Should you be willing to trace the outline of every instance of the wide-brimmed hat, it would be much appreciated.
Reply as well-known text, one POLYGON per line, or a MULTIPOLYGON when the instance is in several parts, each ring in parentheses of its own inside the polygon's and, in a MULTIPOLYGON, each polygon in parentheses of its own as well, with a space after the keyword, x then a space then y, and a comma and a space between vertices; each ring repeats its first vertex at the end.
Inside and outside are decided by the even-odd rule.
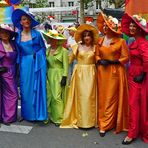
POLYGON ((66 37, 62 34, 60 34, 56 31, 58 30, 50 30, 46 31, 43 31, 41 32, 46 40, 47 42, 49 38, 51 38, 57 40, 66 40, 66 37))
POLYGON ((76 32, 75 33, 75 40, 78 44, 78 42, 82 41, 82 36, 81 36, 83 31, 88 30, 88 31, 92 31, 94 39, 94 44, 97 44, 98 42, 99 34, 97 30, 94 26, 86 24, 83 24, 78 27, 76 32))
POLYGON ((121 25, 122 26, 122 30, 125 34, 130 35, 130 32, 129 27, 131 22, 133 22, 147 34, 148 34, 148 24, 145 19, 138 15, 135 15, 131 16, 126 13, 125 13, 122 18, 121 25))
POLYGON ((14 25, 15 26, 20 29, 22 29, 22 25, 20 24, 21 18, 23 15, 27 15, 31 20, 31 28, 32 28, 40 24, 37 20, 35 20, 34 16, 27 11, 25 11, 21 9, 17 9, 13 11, 12 16, 11 18, 14 25))
POLYGON ((119 35, 122 34, 121 23, 117 20, 118 19, 111 16, 107 16, 102 12, 100 12, 97 18, 97 25, 100 32, 104 33, 104 28, 103 30, 104 24, 105 22, 106 24, 109 28, 111 30, 115 33, 119 35))
POLYGON ((0 29, 2 29, 10 33, 10 38, 12 38, 16 36, 17 34, 11 27, 6 24, 0 24, 0 29))
POLYGON ((76 32, 78 30, 76 28, 72 26, 73 27, 68 27, 67 30, 70 31, 76 32))

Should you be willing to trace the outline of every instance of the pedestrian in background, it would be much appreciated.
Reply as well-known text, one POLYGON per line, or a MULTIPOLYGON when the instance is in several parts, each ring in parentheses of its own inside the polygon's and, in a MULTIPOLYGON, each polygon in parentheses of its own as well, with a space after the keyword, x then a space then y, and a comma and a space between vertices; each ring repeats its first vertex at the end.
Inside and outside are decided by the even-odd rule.
MULTIPOLYGON (((77 30, 75 27, 71 26, 72 27, 68 27, 67 29, 69 32, 69 37, 67 39, 67 47, 69 55, 72 53, 72 46, 76 44, 75 38, 74 37, 75 33, 77 30)), ((68 80, 68 84, 70 84, 70 82, 73 71, 75 64, 77 64, 77 60, 76 59, 73 61, 74 62, 69 65, 68 80)))
POLYGON ((110 16, 110 17, 105 16, 102 12, 98 15, 97 22, 99 31, 103 33, 104 35, 103 37, 99 38, 98 45, 96 49, 96 57, 98 76, 98 100, 99 98, 98 106, 99 116, 98 114, 99 124, 99 132, 101 137, 104 137, 107 131, 111 130, 111 129, 115 128, 116 133, 127 130, 128 126, 128 90, 127 77, 125 68, 125 64, 129 61, 128 50, 125 40, 120 37, 122 33, 121 30, 121 26, 117 19, 110 16))
POLYGON ((11 123, 16 121, 17 117, 17 107, 18 95, 16 77, 16 62, 17 52, 14 40, 12 39, 17 35, 8 25, 2 24, 0 26, 0 121, 5 124, 8 125, 11 123))
POLYGON ((12 21, 15 27, 19 28, 17 39, 16 37, 16 42, 18 49, 18 57, 17 62, 19 63, 20 67, 20 84, 21 106, 21 115, 23 119, 31 121, 42 121, 47 119, 47 110, 46 89, 46 51, 45 44, 41 35, 38 31, 33 28, 38 25, 40 25, 39 24, 30 13, 27 12, 20 9, 16 9, 12 14, 12 21))
POLYGON ((130 110, 129 115, 129 119, 128 134, 122 142, 122 144, 126 145, 131 144, 134 140, 140 136, 144 142, 148 143, 148 91, 148 42, 146 39, 146 35, 148 35, 148 29, 146 20, 139 16, 140 15, 135 15, 131 16, 125 13, 122 19, 122 29, 124 33, 132 37, 134 37, 134 39, 129 46, 130 58, 130 63, 128 71, 129 94, 129 106, 130 110))

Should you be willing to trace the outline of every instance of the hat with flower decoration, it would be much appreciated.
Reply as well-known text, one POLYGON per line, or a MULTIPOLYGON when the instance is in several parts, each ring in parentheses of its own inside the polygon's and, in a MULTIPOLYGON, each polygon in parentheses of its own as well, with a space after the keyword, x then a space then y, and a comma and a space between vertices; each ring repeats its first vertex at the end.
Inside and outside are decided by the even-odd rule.
POLYGON ((50 38, 57 40, 66 40, 66 37, 62 34, 58 33, 57 30, 48 30, 47 32, 45 31, 42 32, 43 35, 46 40, 48 41, 49 37, 50 38))
POLYGON ((148 33, 148 24, 145 19, 138 15, 133 15, 131 16, 126 13, 125 13, 122 18, 121 25, 122 26, 122 30, 125 34, 130 35, 130 32, 129 27, 131 22, 132 22, 136 23, 138 27, 142 29, 147 35, 148 33))
POLYGON ((118 20, 118 19, 111 16, 107 16, 102 12, 100 12, 97 18, 97 25, 100 32, 104 33, 104 28, 103 30, 104 24, 105 22, 106 24, 109 28, 110 29, 115 33, 120 35, 121 33, 122 35, 121 24, 118 20))
POLYGON ((65 29, 63 25, 58 25, 56 29, 58 32, 58 33, 62 34, 63 33, 65 29))

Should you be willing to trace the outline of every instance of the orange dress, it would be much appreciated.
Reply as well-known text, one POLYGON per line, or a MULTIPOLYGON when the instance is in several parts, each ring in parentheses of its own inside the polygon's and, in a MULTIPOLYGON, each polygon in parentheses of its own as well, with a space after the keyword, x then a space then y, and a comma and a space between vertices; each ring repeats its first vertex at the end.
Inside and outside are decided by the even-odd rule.
POLYGON ((116 133, 119 133, 120 131, 127 130, 128 124, 128 90, 127 77, 125 68, 124 64, 127 63, 129 58, 128 53, 128 49, 124 40, 120 38, 113 38, 111 42, 109 47, 106 47, 102 45, 103 43, 104 37, 99 39, 99 42, 97 47, 96 48, 96 61, 103 59, 112 60, 119 60, 121 64, 108 65, 108 66, 99 65, 97 69, 98 71, 98 91, 99 89, 98 96, 99 102, 98 106, 99 112, 99 118, 98 116, 99 122, 98 121, 100 130, 107 131, 115 127, 116 133))

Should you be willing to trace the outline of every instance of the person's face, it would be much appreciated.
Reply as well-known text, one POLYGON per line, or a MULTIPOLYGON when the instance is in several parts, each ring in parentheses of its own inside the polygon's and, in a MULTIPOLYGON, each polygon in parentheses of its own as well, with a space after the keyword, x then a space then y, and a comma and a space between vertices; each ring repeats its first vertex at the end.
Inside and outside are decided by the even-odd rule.
POLYGON ((58 42, 56 39, 54 39, 50 38, 49 41, 49 42, 51 46, 52 47, 56 47, 58 42))
POLYGON ((135 23, 131 22, 133 23, 130 23, 129 28, 130 34, 134 36, 135 35, 138 33, 138 27, 135 23))
POLYGON ((106 23, 104 23, 103 27, 103 31, 105 35, 106 34, 108 30, 108 27, 106 23))
POLYGON ((85 33, 83 37, 84 37, 84 43, 88 45, 90 45, 92 42, 92 38, 90 34, 89 33, 88 31, 87 33, 85 33))
POLYGON ((22 26, 26 28, 30 28, 31 24, 31 20, 29 16, 24 15, 21 17, 21 21, 20 22, 22 26))
POLYGON ((3 40, 9 40, 10 38, 10 33, 9 32, 2 29, 0 29, 0 38, 3 40))
POLYGON ((74 36, 74 34, 75 32, 71 30, 69 30, 69 34, 72 36, 74 36))

